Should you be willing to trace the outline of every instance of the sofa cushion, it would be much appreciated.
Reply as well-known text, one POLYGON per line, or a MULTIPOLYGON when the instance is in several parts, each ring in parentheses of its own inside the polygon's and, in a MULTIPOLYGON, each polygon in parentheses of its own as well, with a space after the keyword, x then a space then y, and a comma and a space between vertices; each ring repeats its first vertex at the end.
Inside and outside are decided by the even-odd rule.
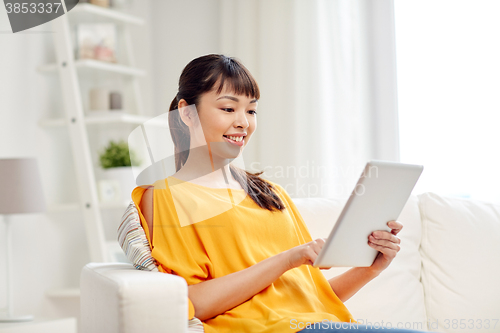
POLYGON ((423 223, 423 233, 421 249, 422 262, 422 279, 430 328, 444 332, 487 331, 500 332, 500 290, 499 286, 500 268, 500 205, 486 202, 440 196, 433 193, 424 193, 419 196, 419 205, 423 223))
MULTIPOLYGON (((424 304, 423 288, 420 281, 421 260, 419 250, 421 235, 421 220, 416 196, 411 196, 398 219, 404 225, 403 230, 398 235, 401 239, 401 250, 389 267, 376 278, 370 282, 345 303, 347 307, 360 324, 364 323, 381 324, 388 326, 427 330, 427 321, 424 304)), ((324 199, 313 198, 309 199, 293 199, 306 223, 313 239, 328 237, 346 201, 334 199, 324 199)), ((333 268, 329 270, 323 270, 325 277, 329 279, 346 271, 351 268, 333 268)))
POLYGON ((123 215, 118 230, 117 238, 120 245, 130 262, 134 264, 135 268, 141 270, 154 271, 158 271, 158 269, 155 261, 151 254, 151 250, 147 239, 144 230, 141 225, 137 209, 133 201, 128 206, 123 215))

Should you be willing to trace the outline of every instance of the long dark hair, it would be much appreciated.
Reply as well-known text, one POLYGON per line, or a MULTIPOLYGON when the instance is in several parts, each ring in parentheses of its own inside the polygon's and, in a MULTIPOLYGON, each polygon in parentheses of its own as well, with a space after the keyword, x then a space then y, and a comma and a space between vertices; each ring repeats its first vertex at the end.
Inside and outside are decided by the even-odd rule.
MULTIPOLYGON (((219 54, 209 54, 192 60, 183 70, 179 80, 178 93, 171 103, 169 111, 177 110, 179 101, 183 99, 190 105, 194 104, 198 106, 201 95, 212 90, 218 81, 217 94, 222 91, 225 85, 236 94, 258 99, 260 98, 260 92, 256 81, 248 70, 241 62, 234 58, 219 54)), ((283 210, 285 206, 277 194, 273 185, 258 176, 264 172, 251 173, 230 164, 230 170, 232 175, 249 195, 254 202, 261 207, 270 210, 283 210)), ((175 149, 175 161, 176 171, 180 170, 188 158, 190 146, 189 127, 181 120, 178 112, 169 112, 169 126, 175 149)))

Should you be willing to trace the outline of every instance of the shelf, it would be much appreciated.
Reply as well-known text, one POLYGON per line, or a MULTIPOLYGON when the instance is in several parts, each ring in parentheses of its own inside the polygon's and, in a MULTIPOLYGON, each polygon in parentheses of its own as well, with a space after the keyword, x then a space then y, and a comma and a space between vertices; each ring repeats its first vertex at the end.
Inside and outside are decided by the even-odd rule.
MULTIPOLYGON (((150 120, 151 117, 137 115, 124 113, 120 111, 89 111, 88 113, 96 113, 85 117, 85 123, 89 125, 102 124, 118 123, 127 124, 131 124, 140 125, 150 120)), ((39 121, 39 125, 43 127, 60 127, 69 124, 65 118, 56 118, 54 119, 43 119, 39 121)))
POLYGON ((77 333, 77 321, 76 317, 60 318, 56 318, 56 319, 40 317, 35 317, 33 321, 25 322, 0 323, 0 333, 49 333, 77 333))
POLYGON ((121 202, 100 202, 99 206, 103 209, 116 209, 121 208, 126 209, 132 199, 129 200, 121 202))
POLYGON ((69 16, 73 21, 94 23, 95 22, 111 22, 117 24, 133 24, 139 26, 145 25, 145 21, 141 18, 128 14, 112 9, 99 6, 91 4, 86 4, 82 3, 77 5, 71 10, 68 12, 69 16))
MULTIPOLYGON (((67 203, 63 204, 49 204, 47 208, 48 213, 71 212, 80 210, 80 205, 77 203, 67 203)), ((98 206, 102 209, 125 209, 130 204, 131 199, 126 201, 120 202, 100 202, 98 206)))
POLYGON ((89 111, 89 116, 86 117, 85 120, 87 124, 96 124, 119 123, 134 124, 138 125, 142 124, 150 119, 150 117, 124 113, 119 111, 111 111, 107 112, 95 111, 89 111))
POLYGON ((47 211, 48 213, 52 213, 67 212, 76 211, 80 209, 80 207, 78 203, 66 203, 64 204, 51 204, 47 205, 47 211))
MULTIPOLYGON (((144 70, 124 65, 118 64, 95 60, 89 59, 83 60, 75 60, 74 63, 76 68, 81 71, 83 70, 94 71, 102 71, 119 74, 127 76, 143 76, 147 74, 144 70)), ((51 63, 38 66, 37 70, 42 73, 47 73, 56 72, 59 66, 55 63, 51 63)))
POLYGON ((80 297, 80 289, 78 288, 53 288, 55 289, 50 289, 45 292, 45 296, 52 298, 76 298, 80 297))

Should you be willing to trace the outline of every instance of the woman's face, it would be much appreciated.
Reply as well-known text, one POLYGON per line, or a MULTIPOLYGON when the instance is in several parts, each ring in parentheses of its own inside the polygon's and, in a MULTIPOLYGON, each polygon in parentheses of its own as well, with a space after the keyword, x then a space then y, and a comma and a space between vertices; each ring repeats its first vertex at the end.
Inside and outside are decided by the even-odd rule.
POLYGON ((214 89, 209 92, 202 94, 197 107, 199 121, 202 130, 197 126, 190 127, 192 147, 208 144, 212 153, 224 158, 236 158, 248 143, 257 126, 257 120, 256 113, 258 101, 254 98, 250 98, 244 95, 239 95, 224 89, 218 95, 214 89))

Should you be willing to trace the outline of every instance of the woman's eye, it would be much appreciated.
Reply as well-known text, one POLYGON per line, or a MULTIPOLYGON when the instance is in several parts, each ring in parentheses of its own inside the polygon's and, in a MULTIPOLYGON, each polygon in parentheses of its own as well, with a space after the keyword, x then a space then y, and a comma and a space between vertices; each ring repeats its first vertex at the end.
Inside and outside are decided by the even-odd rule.
POLYGON ((221 110, 228 112, 230 112, 235 111, 231 108, 222 108, 221 110))
POLYGON ((254 110, 249 110, 250 113, 255 115, 258 113, 254 110))

